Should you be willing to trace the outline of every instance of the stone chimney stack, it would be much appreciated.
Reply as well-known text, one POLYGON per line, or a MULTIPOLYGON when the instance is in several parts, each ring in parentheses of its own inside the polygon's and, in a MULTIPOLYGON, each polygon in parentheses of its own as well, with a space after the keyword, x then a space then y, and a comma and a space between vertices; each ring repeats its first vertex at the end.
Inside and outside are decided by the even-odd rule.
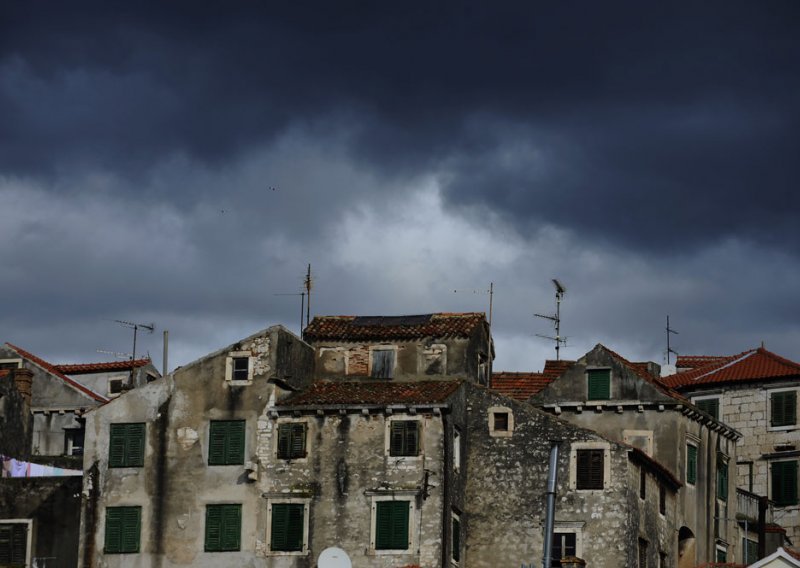
POLYGON ((565 557, 561 559, 561 564, 562 568, 583 568, 586 566, 586 562, 582 559, 575 557, 565 557))
POLYGON ((14 383, 18 391, 29 407, 31 403, 32 393, 32 379, 33 375, 30 370, 24 368, 12 369, 14 383))

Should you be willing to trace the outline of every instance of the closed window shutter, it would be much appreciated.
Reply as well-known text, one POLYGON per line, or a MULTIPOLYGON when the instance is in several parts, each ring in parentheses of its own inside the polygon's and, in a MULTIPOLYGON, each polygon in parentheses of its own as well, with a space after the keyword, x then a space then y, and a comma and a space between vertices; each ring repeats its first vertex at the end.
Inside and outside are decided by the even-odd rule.
POLYGON ((144 446, 145 424, 127 424, 127 432, 126 465, 129 467, 142 467, 144 462, 144 446))
POLYGON ((399 550, 404 550, 408 548, 409 522, 409 503, 405 501, 386 501, 376 503, 376 549, 399 550))
POLYGON ((402 502, 395 502, 393 514, 393 548, 398 549, 407 549, 409 544, 408 541, 408 520, 409 508, 408 503, 402 502))
POLYGON ((208 505, 206 509, 206 523, 205 546, 205 551, 217 551, 221 550, 222 538, 222 521, 223 513, 221 507, 208 505))
POLYGON ((727 463, 722 462, 718 463, 717 476, 717 497, 722 500, 727 500, 728 486, 728 467, 727 463))
POLYGON ((588 376, 588 400, 606 400, 610 398, 610 370, 604 369, 600 369, 598 370, 590 370, 587 372, 588 376))
POLYGON ((288 505, 280 504, 274 504, 272 508, 271 523, 272 521, 271 534, 271 550, 276 551, 281 551, 285 550, 288 534, 288 505))
POLYGON ((245 421, 232 421, 227 423, 227 439, 226 458, 225 463, 229 465, 244 463, 245 421))
POLYGON ((300 504, 290 504, 288 508, 287 546, 290 551, 299 551, 303 549, 304 513, 304 506, 300 504))
POLYGON ((27 532, 28 526, 24 523, 14 523, 12 524, 0 525, 0 565, 7 566, 24 566, 27 558, 27 532))
POLYGON ((776 505, 784 506, 797 504, 798 500, 798 465, 797 461, 785 461, 772 463, 772 487, 773 491, 772 498, 776 505))
POLYGON ((404 448, 404 433, 405 429, 404 422, 394 421, 391 425, 390 448, 390 454, 394 456, 402 456, 404 448))
POLYGON ((105 538, 105 553, 117 553, 121 552, 122 530, 122 511, 118 508, 106 508, 106 515, 105 538))
POLYGON ((305 457, 305 424, 299 423, 291 425, 292 438, 291 443, 291 457, 296 458, 300 458, 305 457))
POLYGON ((592 450, 577 450, 577 461, 576 484, 578 489, 604 489, 604 450, 600 449, 592 450))
POLYGON ((390 455, 395 456, 416 456, 419 452, 419 436, 418 421, 394 421, 391 423, 390 444, 390 455))
POLYGON ((0 525, 0 564, 6 564, 11 562, 12 552, 12 535, 13 525, 0 525))
POLYGON ((225 449, 226 429, 223 422, 212 421, 210 425, 209 456, 209 465, 225 465, 225 449))
POLYGON ((771 396, 771 427, 796 425, 796 408, 797 406, 796 391, 787 391, 789 392, 773 393, 771 396))
POLYGON ((240 549, 241 517, 241 505, 223 505, 222 512, 221 550, 226 551, 235 551, 240 549))
POLYGON ((392 549, 392 515, 391 502, 378 502, 376 505, 376 536, 375 549, 392 549))
POLYGON ((141 507, 124 507, 122 511, 121 548, 121 552, 130 553, 134 553, 139 551, 140 539, 141 511, 141 507))
POLYGON ((456 562, 460 562, 460 538, 461 536, 460 523, 459 519, 454 518, 452 522, 452 559, 456 562))
POLYGON ((272 509, 271 550, 276 551, 301 551, 303 548, 304 524, 304 505, 300 504, 273 504, 272 509))
POLYGON ((687 445, 687 473, 686 471, 687 482, 693 484, 696 482, 697 470, 697 447, 692 445, 687 445))
POLYGON ((410 421, 406 423, 406 442, 405 455, 410 456, 414 456, 418 455, 418 421, 410 421))
POLYGON ((382 350, 372 350, 372 372, 371 376, 374 378, 392 378, 393 374, 394 360, 394 350, 386 349, 382 350))
POLYGON ((110 429, 109 462, 109 467, 123 467, 125 463, 127 427, 123 424, 111 424, 110 429))

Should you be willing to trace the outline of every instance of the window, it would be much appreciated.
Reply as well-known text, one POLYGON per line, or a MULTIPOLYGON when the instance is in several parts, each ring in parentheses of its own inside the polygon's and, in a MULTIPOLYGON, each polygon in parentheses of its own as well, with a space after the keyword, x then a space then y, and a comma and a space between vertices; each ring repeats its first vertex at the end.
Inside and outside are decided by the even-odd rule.
POLYGON ((379 550, 407 550, 410 546, 409 516, 410 506, 410 501, 376 501, 375 506, 375 530, 374 549, 379 550))
POLYGON ((770 393, 770 427, 783 427, 796 425, 797 407, 797 390, 791 390, 789 391, 780 391, 770 393))
POLYGON ((478 377, 477 377, 479 384, 488 385, 489 373, 489 359, 487 353, 479 353, 478 356, 478 377))
POLYGON ((280 459, 296 459, 306 457, 306 423, 285 423, 278 426, 278 446, 277 457, 280 459))
POLYGON ((698 409, 710 415, 714 418, 720 420, 719 411, 720 400, 719 397, 705 397, 707 398, 694 399, 693 402, 698 409))
POLYGON ((109 467, 142 467, 144 462, 144 447, 145 427, 145 423, 129 423, 125 424, 110 424, 109 467))
POLYGON ((718 454, 717 461, 717 498, 726 502, 728 495, 728 464, 726 459, 718 454))
POLYGON ((659 485, 659 512, 662 516, 666 514, 666 489, 664 485, 659 485))
POLYGON ((246 383, 252 380, 253 376, 253 369, 250 351, 236 351, 228 353, 226 360, 225 371, 225 380, 241 383, 246 383))
POLYGON ((687 444, 686 480, 688 484, 695 484, 697 479, 697 446, 691 444, 687 444))
POLYGON ((393 377, 393 373, 395 361, 395 351, 392 347, 387 349, 375 349, 371 350, 371 371, 370 376, 373 378, 379 378, 390 379, 393 377))
POLYGON ((587 400, 606 400, 610 399, 610 369, 591 369, 587 371, 587 400))
POLYGON ((727 549, 722 546, 717 546, 716 551, 716 563, 727 563, 727 549))
POLYGON ((604 489, 604 450, 600 449, 579 449, 576 455, 577 465, 576 489, 604 489))
POLYGON ((781 461, 779 462, 773 462, 771 466, 772 494, 772 499, 776 506, 781 506, 794 505, 798 504, 798 461, 781 461))
POLYGON ((205 552, 215 552, 236 551, 240 550, 241 530, 241 504, 219 504, 206 506, 205 547, 205 552))
POLYGON ((454 428, 453 437, 453 466, 454 470, 459 471, 461 464, 461 438, 460 431, 456 428, 454 428))
POLYGON ((743 560, 745 564, 750 564, 756 562, 758 559, 758 542, 747 538, 743 538, 742 544, 743 556, 743 560))
POLYGON ((576 541, 576 533, 570 533, 554 532, 553 535, 551 559, 551 567, 558 567, 562 565, 561 560, 562 558, 570 556, 577 556, 576 541))
POLYGON ((65 429, 65 455, 78 456, 83 455, 83 451, 85 438, 85 429, 81 428, 65 429))
POLYGON ((647 564, 647 550, 648 544, 646 540, 639 538, 638 541, 638 568, 646 568, 647 564))
POLYGON ((106 509, 105 542, 104 549, 105 553, 139 553, 140 541, 141 515, 141 506, 125 506, 123 507, 110 507, 106 509))
POLYGON ((305 517, 305 505, 297 503, 276 503, 271 505, 270 550, 274 552, 298 552, 304 550, 305 517))
POLYGON ((390 422, 390 430, 389 453, 392 456, 417 456, 419 453, 419 421, 415 420, 396 420, 390 422))
POLYGON ((489 429, 490 436, 495 437, 511 437, 514 429, 514 417, 510 408, 502 406, 493 406, 488 409, 489 429))
POLYGON ((640 499, 646 499, 646 472, 643 466, 639 468, 640 473, 639 494, 640 499))
POLYGON ((210 426, 209 444, 208 465, 239 465, 244 463, 245 427, 245 420, 236 420, 234 421, 211 421, 210 426))
POLYGON ((124 388, 125 378, 109 378, 108 381, 108 387, 107 392, 110 397, 115 397, 122 393, 124 388))
POLYGON ((22 369, 22 359, 0 359, 0 370, 17 369, 22 369))
POLYGON ((451 533, 451 559, 453 563, 457 564, 460 562, 461 550, 461 538, 460 517, 454 513, 452 514, 451 533))
POLYGON ((22 567, 27 566, 28 562, 27 551, 29 522, 16 522, 14 523, 4 523, 0 524, 0 565, 5 566, 17 566, 22 567))

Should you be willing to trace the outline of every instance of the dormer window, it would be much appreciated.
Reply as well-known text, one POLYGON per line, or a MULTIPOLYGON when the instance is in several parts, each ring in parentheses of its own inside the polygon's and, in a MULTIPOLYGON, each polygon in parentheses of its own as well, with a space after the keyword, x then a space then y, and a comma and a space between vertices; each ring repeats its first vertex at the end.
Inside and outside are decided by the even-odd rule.
POLYGON ((610 369, 589 369, 587 372, 587 400, 609 400, 611 397, 611 392, 610 369))

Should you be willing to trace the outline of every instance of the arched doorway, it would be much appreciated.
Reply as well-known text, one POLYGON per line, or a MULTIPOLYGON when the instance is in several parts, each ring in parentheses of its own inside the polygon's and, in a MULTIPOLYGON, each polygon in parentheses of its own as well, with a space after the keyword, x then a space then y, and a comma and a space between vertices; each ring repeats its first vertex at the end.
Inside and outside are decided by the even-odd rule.
POLYGON ((678 535, 678 568, 692 568, 696 565, 695 562, 696 553, 695 548, 695 535, 688 527, 684 526, 680 528, 678 535))

